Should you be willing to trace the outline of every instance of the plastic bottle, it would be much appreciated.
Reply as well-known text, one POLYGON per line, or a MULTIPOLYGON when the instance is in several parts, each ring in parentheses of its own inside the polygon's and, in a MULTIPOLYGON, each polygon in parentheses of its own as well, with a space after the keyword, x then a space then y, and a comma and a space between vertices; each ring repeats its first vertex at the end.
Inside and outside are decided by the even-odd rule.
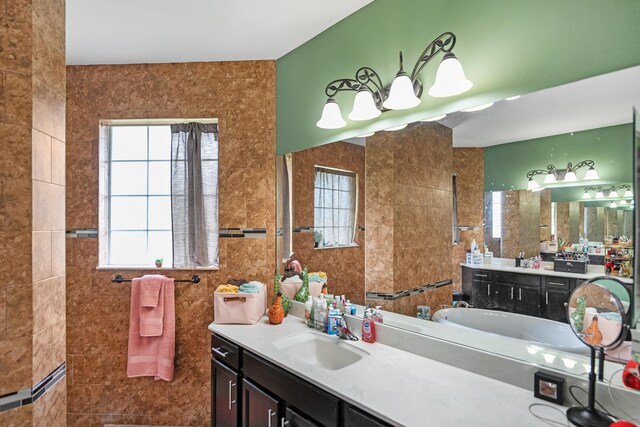
POLYGON ((340 318, 340 314, 339 310, 335 309, 331 309, 328 313, 327 330, 327 334, 332 335, 337 335, 338 331, 338 319, 340 318))
POLYGON ((350 300, 347 300, 347 303, 349 307, 350 314, 354 316, 356 315, 356 310, 357 308, 355 304, 350 303, 350 300))
POLYGON ((373 320, 377 323, 383 323, 383 315, 380 309, 381 309, 381 306, 376 306, 375 311, 373 316, 373 320))
POLYGON ((314 325, 316 329, 323 330, 324 328, 324 316, 323 312, 324 300, 323 298, 318 298, 316 301, 314 312, 314 321, 315 325, 314 325))
POLYGON ((346 309, 347 301, 345 296, 344 293, 341 297, 341 306, 337 308, 344 314, 348 313, 347 312, 346 309))
POLYGON ((364 317, 362 323, 362 340, 369 343, 376 343, 375 327, 375 323, 373 319, 372 320, 373 311, 370 307, 365 309, 364 317))
POLYGON ((304 311, 305 321, 308 323, 311 318, 311 314, 313 306, 313 296, 309 295, 307 300, 304 305, 304 311))

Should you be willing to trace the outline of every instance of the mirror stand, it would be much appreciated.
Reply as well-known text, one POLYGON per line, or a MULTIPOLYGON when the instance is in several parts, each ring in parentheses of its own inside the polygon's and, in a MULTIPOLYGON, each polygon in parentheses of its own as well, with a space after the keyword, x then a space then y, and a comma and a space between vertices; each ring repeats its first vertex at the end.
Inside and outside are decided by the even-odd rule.
MULTIPOLYGON (((612 422, 611 418, 597 410, 595 407, 596 370, 596 348, 590 345, 591 370, 589 374, 588 407, 572 407, 567 410, 567 417, 572 425, 583 427, 606 427, 610 426, 612 422)), ((604 361, 604 348, 600 347, 600 360, 604 361)), ((600 373, 602 376, 603 370, 602 363, 600 363, 600 373)))

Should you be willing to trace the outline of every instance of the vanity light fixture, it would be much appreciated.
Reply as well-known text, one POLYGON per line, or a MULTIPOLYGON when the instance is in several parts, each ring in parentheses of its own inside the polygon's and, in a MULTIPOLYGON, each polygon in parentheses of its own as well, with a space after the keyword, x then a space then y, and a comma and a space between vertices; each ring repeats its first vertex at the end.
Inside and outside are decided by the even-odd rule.
POLYGON ((438 121, 445 118, 447 115, 445 114, 441 114, 443 115, 440 115, 425 119, 421 120, 423 122, 429 122, 438 121))
POLYGON ((443 58, 438 68, 433 86, 429 89, 428 94, 433 97, 446 97, 458 95, 467 91, 474 85, 467 79, 460 63, 452 52, 456 42, 456 36, 450 32, 445 32, 432 41, 425 49, 416 62, 411 73, 407 74, 403 68, 403 57, 400 51, 400 68, 389 89, 385 86, 377 73, 371 67, 362 67, 357 70, 354 78, 344 78, 331 81, 325 88, 325 93, 328 98, 323 109, 321 119, 316 123, 317 127, 325 129, 337 129, 346 126, 339 107, 334 98, 339 92, 348 91, 356 92, 352 110, 348 118, 355 121, 370 120, 380 116, 385 110, 400 110, 413 108, 421 103, 420 97, 423 91, 423 84, 417 77, 424 67, 439 53, 443 53, 443 58))
MULTIPOLYGON (((631 185, 627 184, 621 184, 623 185, 614 186, 608 187, 610 188, 600 186, 596 187, 586 187, 582 199, 591 199, 591 191, 596 191, 594 199, 629 199, 633 197, 633 193, 631 189, 631 185), (625 190, 623 195, 621 198, 618 191, 623 191, 621 190, 625 190)), ((622 202, 619 204, 623 204, 622 202)))
POLYGON ((539 189, 540 187, 538 183, 531 177, 528 181, 528 185, 527 189, 531 191, 535 191, 539 189))
MULTIPOLYGON (((542 184, 571 183, 581 180, 577 177, 576 171, 584 167, 588 167, 589 168, 583 179, 584 180, 600 179, 595 169, 595 162, 591 160, 583 160, 575 165, 568 163, 565 169, 559 169, 553 164, 548 165, 546 169, 533 170, 529 171, 526 175, 528 179, 528 189, 532 191, 538 189, 537 184, 534 179, 535 176, 540 175, 546 175, 542 184)), ((585 194, 582 198, 588 198, 585 194)))
POLYGON ((489 103, 488 103, 473 107, 466 109, 461 110, 459 111, 466 112, 475 112, 480 111, 486 109, 490 107, 495 103, 493 102, 489 103))

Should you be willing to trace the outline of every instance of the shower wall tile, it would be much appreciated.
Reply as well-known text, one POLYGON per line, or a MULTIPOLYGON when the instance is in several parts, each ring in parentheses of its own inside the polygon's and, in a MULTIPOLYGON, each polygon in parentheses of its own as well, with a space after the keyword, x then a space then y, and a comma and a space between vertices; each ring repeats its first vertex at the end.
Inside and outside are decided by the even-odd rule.
MULTIPOLYGON (((292 154, 293 176, 293 228, 314 227, 314 204, 315 166, 322 166, 351 171, 358 174, 357 226, 365 226, 365 147, 345 142, 337 142, 297 152, 292 154)), ((329 292, 345 296, 353 302, 360 304, 364 302, 364 277, 365 251, 364 232, 356 231, 356 239, 357 247, 315 250, 313 233, 293 232, 293 249, 295 258, 312 271, 323 271, 327 273, 329 292)))
MULTIPOLYGON (((101 426, 106 423, 124 424, 177 425, 206 426, 210 421, 210 335, 206 328, 213 318, 213 290, 231 277, 266 282, 271 293, 275 263, 275 85, 275 61, 248 61, 244 62, 75 66, 67 67, 66 164, 66 228, 98 228, 100 120, 139 118, 218 118, 220 137, 219 187, 220 201, 219 210, 220 228, 250 227, 267 229, 267 239, 225 238, 219 241, 220 267, 218 271, 179 271, 167 272, 171 277, 186 279, 198 273, 203 281, 198 285, 176 284, 176 361, 175 378, 171 383, 157 382, 149 378, 126 378, 126 363, 130 290, 130 284, 113 284, 110 277, 119 272, 129 277, 139 277, 149 271, 97 271, 99 246, 98 239, 67 239, 67 359, 69 363, 68 426, 101 426), (99 298, 100 304, 88 304, 93 298, 99 298), (191 393, 189 402, 184 401, 185 392, 191 393), (261 99, 257 108, 254 99, 261 99)), ((55 160, 51 174, 56 177, 55 160)), ((51 248, 56 246, 54 235, 51 248)))

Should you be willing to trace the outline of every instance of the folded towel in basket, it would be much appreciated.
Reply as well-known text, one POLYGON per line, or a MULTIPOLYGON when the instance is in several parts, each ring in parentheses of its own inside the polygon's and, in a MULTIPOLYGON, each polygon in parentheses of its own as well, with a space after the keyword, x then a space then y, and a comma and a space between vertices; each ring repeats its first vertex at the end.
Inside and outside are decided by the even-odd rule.
POLYGON ((259 293, 262 289, 263 285, 259 282, 251 281, 253 282, 246 283, 239 287, 239 293, 259 293))
POLYGON ((229 284, 225 284, 217 287, 215 291, 217 293, 237 293, 239 288, 240 287, 233 285, 229 284))

